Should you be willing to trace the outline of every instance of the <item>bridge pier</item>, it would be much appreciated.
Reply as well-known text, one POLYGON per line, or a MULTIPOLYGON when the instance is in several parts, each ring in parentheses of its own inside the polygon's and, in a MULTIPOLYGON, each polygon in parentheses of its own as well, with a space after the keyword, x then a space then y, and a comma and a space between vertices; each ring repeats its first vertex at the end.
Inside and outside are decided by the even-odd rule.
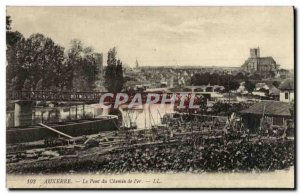
POLYGON ((77 107, 78 109, 77 105, 76 103, 75 117, 75 120, 79 119, 77 117, 78 111, 77 107))
POLYGON ((84 119, 85 117, 85 104, 83 104, 83 108, 82 106, 83 109, 82 114, 84 119))
POLYGON ((32 101, 17 101, 13 104, 15 104, 14 119, 14 126, 16 127, 23 126, 27 126, 32 125, 32 101))

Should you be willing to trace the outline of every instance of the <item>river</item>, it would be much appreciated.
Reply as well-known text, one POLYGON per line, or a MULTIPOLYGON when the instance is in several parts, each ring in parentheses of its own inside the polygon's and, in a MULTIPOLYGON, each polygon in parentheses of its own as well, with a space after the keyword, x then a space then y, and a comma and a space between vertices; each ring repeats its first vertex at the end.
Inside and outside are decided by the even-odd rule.
MULTIPOLYGON (((174 112, 174 107, 168 104, 163 105, 159 104, 145 104, 142 106, 137 107, 139 108, 127 109, 127 106, 122 106, 118 109, 122 112, 123 123, 125 126, 129 126, 130 121, 136 123, 138 129, 139 128, 149 128, 153 125, 156 125, 161 124, 161 119, 166 113, 170 113, 174 112)), ((103 115, 107 115, 109 111, 109 109, 103 109, 103 115)))

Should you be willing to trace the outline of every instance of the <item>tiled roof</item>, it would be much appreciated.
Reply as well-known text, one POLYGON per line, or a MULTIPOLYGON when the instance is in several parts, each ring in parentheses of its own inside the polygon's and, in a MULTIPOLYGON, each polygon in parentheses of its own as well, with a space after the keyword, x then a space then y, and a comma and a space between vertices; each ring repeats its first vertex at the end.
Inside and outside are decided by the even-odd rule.
POLYGON ((290 78, 286 79, 280 84, 279 89, 282 90, 294 90, 294 79, 290 78))
POLYGON ((287 103, 288 102, 272 101, 262 101, 253 105, 247 109, 240 111, 241 114, 249 114, 262 115, 263 113, 267 116, 279 116, 290 117, 291 115, 290 109, 292 108, 291 104, 287 103))
POLYGON ((274 86, 270 86, 269 93, 271 95, 279 95, 280 94, 280 90, 274 86))
POLYGON ((258 65, 265 65, 276 64, 276 61, 272 58, 274 57, 260 57, 258 58, 249 58, 246 60, 242 66, 248 65, 250 62, 256 62, 254 61, 258 60, 258 65))
POLYGON ((259 65, 265 65, 276 64, 275 59, 274 61, 273 57, 260 57, 259 60, 259 65))

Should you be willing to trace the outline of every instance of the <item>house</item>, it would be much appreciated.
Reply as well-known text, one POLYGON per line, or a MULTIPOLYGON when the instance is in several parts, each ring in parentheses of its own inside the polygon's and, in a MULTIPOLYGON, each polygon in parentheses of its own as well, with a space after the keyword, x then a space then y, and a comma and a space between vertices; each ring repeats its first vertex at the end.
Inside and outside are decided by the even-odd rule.
POLYGON ((291 104, 286 102, 274 101, 262 101, 253 105, 247 109, 240 111, 240 113, 242 116, 244 123, 244 124, 247 128, 252 129, 255 131, 259 128, 261 123, 261 120, 264 116, 264 120, 268 123, 272 125, 276 125, 281 127, 285 127, 288 125, 292 118, 292 112, 293 108, 291 104))
POLYGON ((269 57, 260 57, 260 49, 259 47, 257 48, 251 48, 250 51, 250 55, 248 59, 246 60, 242 66, 242 69, 247 72, 254 73, 268 74, 271 72, 272 72, 276 73, 279 65, 277 65, 275 59, 274 61, 273 57, 267 56, 269 57))
POLYGON ((223 92, 222 97, 218 98, 218 101, 221 102, 231 102, 229 103, 237 102, 237 95, 233 93, 224 93, 223 92))
POLYGON ((270 87, 269 92, 269 98, 275 100, 279 100, 280 92, 280 90, 274 86, 272 84, 272 87, 270 87))
POLYGON ((261 97, 266 99, 278 100, 279 98, 279 96, 280 90, 273 85, 271 84, 261 83, 257 83, 255 87, 255 89, 252 93, 253 95, 261 97))
POLYGON ((236 91, 236 93, 244 94, 248 94, 249 93, 246 88, 245 85, 245 81, 244 81, 242 82, 241 82, 239 87, 236 91))
POLYGON ((290 78, 287 79, 286 79, 279 85, 280 95, 279 100, 283 102, 293 102, 294 100, 294 79, 290 78))
POLYGON ((291 72, 289 70, 283 69, 279 69, 277 73, 276 77, 285 78, 287 78, 290 74, 291 76, 291 72))

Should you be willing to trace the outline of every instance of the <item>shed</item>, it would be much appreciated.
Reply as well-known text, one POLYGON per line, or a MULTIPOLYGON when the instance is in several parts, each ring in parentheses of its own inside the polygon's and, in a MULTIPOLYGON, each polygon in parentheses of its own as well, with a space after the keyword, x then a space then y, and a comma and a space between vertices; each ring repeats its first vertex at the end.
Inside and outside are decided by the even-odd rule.
POLYGON ((241 114, 243 118, 245 126, 252 129, 258 128, 260 125, 261 118, 262 118, 264 114, 264 119, 269 123, 273 125, 277 125, 283 127, 287 125, 287 121, 291 119, 292 117, 292 106, 290 103, 278 101, 262 101, 253 105, 247 109, 240 111, 241 114))

